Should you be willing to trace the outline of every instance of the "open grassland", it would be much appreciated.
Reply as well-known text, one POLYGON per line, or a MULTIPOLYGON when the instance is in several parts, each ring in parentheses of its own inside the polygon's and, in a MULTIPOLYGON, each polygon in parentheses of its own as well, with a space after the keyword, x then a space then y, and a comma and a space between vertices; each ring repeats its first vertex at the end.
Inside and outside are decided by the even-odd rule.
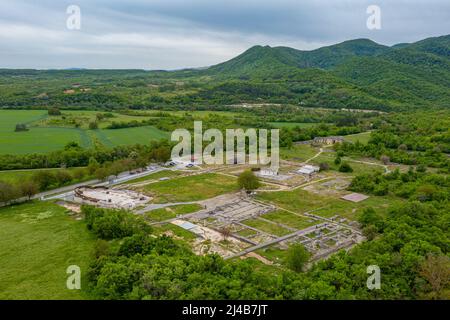
POLYGON ((143 191, 155 197, 154 203, 184 202, 204 200, 223 194, 239 190, 238 189, 237 182, 234 178, 227 176, 210 173, 208 174, 202 174, 178 178, 146 185, 143 189, 143 191))
POLYGON ((316 224, 319 222, 313 221, 308 218, 299 216, 287 211, 279 210, 274 212, 266 214, 263 217, 268 220, 283 224, 287 226, 301 230, 316 224))
POLYGON ((281 148, 280 151, 280 157, 285 160, 305 161, 311 158, 317 154, 320 150, 319 148, 313 147, 312 146, 308 144, 309 145, 298 144, 300 145, 294 145, 289 149, 285 148, 281 148))
POLYGON ((153 140, 167 139, 170 134, 152 126, 118 129, 103 129, 113 121, 126 122, 134 120, 142 120, 143 117, 131 116, 119 114, 113 114, 115 118, 109 118, 99 123, 99 129, 95 130, 87 130, 89 122, 94 121, 97 113, 96 111, 64 111, 62 116, 49 117, 46 110, 0 110, 0 154, 17 154, 46 153, 63 149, 66 144, 73 141, 85 148, 89 148, 99 143, 107 147, 112 147, 139 143, 142 144, 148 144, 153 140), (16 124, 26 124, 29 130, 21 132, 14 132, 16 124), (79 123, 80 127, 74 127, 73 121, 79 123), (64 115, 65 119, 61 119, 64 115))
POLYGON ((82 290, 67 290, 66 285, 67 275, 66 270, 69 265, 77 265, 81 268, 82 274, 87 270, 95 238, 88 231, 84 223, 73 219, 66 214, 64 209, 52 203, 46 202, 34 202, 26 204, 8 207, 0 210, 0 299, 83 299, 88 298, 83 289, 85 283, 82 276, 82 290))
POLYGON ((260 249, 254 252, 256 253, 267 259, 272 262, 278 264, 283 265, 285 262, 287 254, 287 250, 283 250, 273 245, 266 248, 260 249))
POLYGON ((359 141, 360 143, 367 144, 370 139, 371 135, 371 132, 362 132, 362 133, 350 135, 345 136, 344 139, 351 142, 355 143, 355 142, 359 141))
MULTIPOLYGON (((297 213, 303 213, 307 212, 324 217, 330 217, 338 215, 355 221, 365 208, 372 207, 382 214, 387 213, 388 209, 393 206, 403 202, 399 198, 389 197, 380 197, 372 196, 368 199, 359 203, 354 203, 341 199, 336 196, 324 196, 300 189, 292 191, 285 191, 273 193, 262 193, 258 195, 259 200, 268 201, 277 205, 284 209, 297 213)), ((283 219, 282 213, 278 219, 283 219)), ((272 219, 277 218, 272 215, 272 219)))
POLYGON ((49 152, 63 149, 66 144, 73 141, 86 148, 91 147, 91 142, 86 134, 86 132, 81 129, 67 128, 32 128, 28 131, 24 132, 14 132, 14 130, 7 132, 0 132, 0 154, 18 154, 41 153, 47 153, 49 152))
POLYGON ((126 115, 118 113, 106 113, 112 116, 104 118, 100 121, 97 120, 97 114, 107 114, 99 111, 79 110, 62 110, 62 115, 58 116, 54 116, 48 117, 38 122, 34 123, 35 125, 47 127, 58 126, 58 127, 63 126, 73 127, 75 123, 79 124, 81 128, 88 129, 90 122, 97 121, 99 128, 103 129, 112 124, 112 122, 122 122, 141 121, 145 119, 145 117, 138 116, 134 116, 126 115))
POLYGON ((91 131, 101 144, 108 147, 121 146, 119 145, 142 144, 149 144, 152 140, 156 140, 167 139, 170 137, 168 133, 160 130, 152 126, 146 126, 142 127, 138 127, 119 129, 100 129, 91 131))
POLYGON ((157 180, 164 178, 171 178, 179 176, 183 174, 182 172, 178 171, 167 170, 163 170, 152 174, 132 180, 128 181, 122 184, 131 184, 157 180))
POLYGON ((244 224, 248 226, 252 227, 270 234, 278 236, 283 236, 293 232, 287 229, 277 225, 278 224, 268 222, 260 219, 254 218, 256 219, 249 219, 242 222, 244 224))

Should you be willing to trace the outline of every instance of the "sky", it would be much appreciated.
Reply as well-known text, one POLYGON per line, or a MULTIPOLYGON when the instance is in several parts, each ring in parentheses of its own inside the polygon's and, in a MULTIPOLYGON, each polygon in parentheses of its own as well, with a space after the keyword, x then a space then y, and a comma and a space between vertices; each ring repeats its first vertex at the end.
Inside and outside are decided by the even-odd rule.
POLYGON ((216 64, 230 59, 254 45, 287 46, 302 50, 310 50, 356 38, 368 38, 385 45, 417 41, 429 37, 450 34, 450 0, 444 0, 219 0, 10 0, 0 0, 0 68, 62 69, 66 68, 171 70, 192 67, 202 67, 216 64), (381 29, 369 30, 366 23, 370 15, 366 12, 368 5, 378 5, 381 11, 381 29), (66 9, 72 5, 78 6, 81 16, 79 29, 67 28, 67 22, 77 21, 66 9))

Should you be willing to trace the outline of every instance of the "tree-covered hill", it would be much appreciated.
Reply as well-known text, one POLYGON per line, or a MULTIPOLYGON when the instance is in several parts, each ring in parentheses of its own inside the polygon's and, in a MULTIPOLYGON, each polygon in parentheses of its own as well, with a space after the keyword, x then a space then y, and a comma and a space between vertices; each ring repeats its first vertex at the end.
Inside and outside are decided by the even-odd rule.
POLYGON ((311 51, 302 51, 285 47, 254 46, 232 60, 207 68, 172 71, 116 70, 14 70, 0 69, 0 108, 40 108, 45 107, 115 109, 119 108, 154 109, 171 107, 182 108, 222 108, 232 104, 249 103, 268 103, 289 104, 310 107, 369 109, 388 111, 408 110, 416 108, 448 108, 450 104, 450 35, 432 38, 409 44, 401 44, 390 47, 381 45, 367 39, 352 40, 311 51))

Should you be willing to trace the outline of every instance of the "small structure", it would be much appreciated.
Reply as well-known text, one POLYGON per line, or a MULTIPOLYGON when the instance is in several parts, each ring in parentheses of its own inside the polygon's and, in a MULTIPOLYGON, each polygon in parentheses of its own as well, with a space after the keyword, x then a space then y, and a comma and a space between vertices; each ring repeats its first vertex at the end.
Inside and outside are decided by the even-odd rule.
POLYGON ((340 198, 342 199, 356 203, 360 202, 369 198, 369 197, 363 194, 357 193, 351 193, 353 194, 349 194, 342 197, 340 198))
POLYGON ((106 208, 123 209, 131 210, 139 206, 144 205, 149 202, 151 198, 133 191, 127 190, 110 189, 105 187, 97 187, 85 186, 74 189, 74 201, 78 203, 93 205, 106 208))
POLYGON ((320 171, 320 167, 309 165, 304 165, 297 171, 298 173, 303 174, 310 175, 316 172, 318 172, 320 171))

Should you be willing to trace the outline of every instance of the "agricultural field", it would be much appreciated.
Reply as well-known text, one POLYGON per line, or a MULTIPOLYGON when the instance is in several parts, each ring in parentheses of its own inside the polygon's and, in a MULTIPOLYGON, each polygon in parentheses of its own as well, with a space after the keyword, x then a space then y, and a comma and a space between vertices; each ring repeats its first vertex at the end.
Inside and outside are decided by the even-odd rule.
POLYGON ((93 135, 99 142, 105 146, 110 147, 134 144, 138 143, 143 144, 149 144, 153 140, 158 140, 171 138, 170 137, 169 133, 160 130, 154 127, 150 126, 146 126, 142 127, 131 128, 117 129, 102 129, 94 130, 90 131, 93 135))
POLYGON ((112 147, 139 143, 142 144, 148 144, 151 140, 169 139, 169 133, 158 129, 152 126, 118 129, 104 129, 113 121, 121 121, 128 122, 134 120, 143 120, 143 117, 136 117, 113 113, 114 118, 107 118, 99 123, 99 129, 91 130, 87 127, 91 121, 94 121, 96 116, 99 112, 91 111, 63 111, 63 116, 48 116, 47 110, 0 110, 0 154, 12 154, 14 155, 36 153, 46 153, 63 149, 66 144, 70 142, 75 142, 84 148, 90 148, 99 143, 107 147, 112 147), (15 128, 16 124, 26 124, 29 131, 15 132, 15 128), (79 126, 75 125, 77 122, 79 126))
MULTIPOLYGON (((81 268, 82 272, 87 270, 95 240, 93 236, 86 228, 84 222, 75 220, 67 214, 65 209, 50 202, 33 202, 0 209, 0 253, 0 299, 85 299, 89 297, 84 290, 67 290, 66 285, 67 275, 66 270, 69 265, 77 265, 81 268)), ((82 289, 86 286, 86 282, 82 280, 82 289)))

